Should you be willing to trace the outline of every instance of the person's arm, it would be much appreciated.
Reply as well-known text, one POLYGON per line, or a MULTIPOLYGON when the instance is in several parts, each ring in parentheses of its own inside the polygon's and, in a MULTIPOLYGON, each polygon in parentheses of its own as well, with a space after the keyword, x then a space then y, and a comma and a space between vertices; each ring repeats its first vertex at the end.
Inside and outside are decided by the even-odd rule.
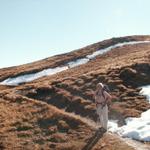
POLYGON ((96 98, 98 90, 96 90, 93 95, 94 102, 96 105, 97 107, 97 103, 96 98))
POLYGON ((94 96, 94 100, 95 104, 97 103, 96 100, 96 92, 95 90, 94 94, 93 98, 94 96))
POLYGON ((95 91, 93 95, 94 102, 96 103, 96 99, 95 99, 97 91, 95 91))

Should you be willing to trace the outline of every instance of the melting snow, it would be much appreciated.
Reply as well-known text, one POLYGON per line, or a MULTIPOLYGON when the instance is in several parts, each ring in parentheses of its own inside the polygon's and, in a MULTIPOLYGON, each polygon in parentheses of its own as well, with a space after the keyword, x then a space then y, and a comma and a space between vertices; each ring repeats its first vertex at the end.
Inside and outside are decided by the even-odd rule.
MULTIPOLYGON (((126 121, 126 125, 125 125, 121 127, 116 127, 118 126, 116 122, 115 124, 114 122, 109 125, 111 126, 109 130, 110 131, 111 131, 119 134, 120 136, 127 137, 138 140, 143 141, 150 141, 150 109, 142 113, 140 118, 128 118, 124 121, 126 121)), ((140 94, 145 95, 149 101, 150 103, 150 85, 146 86, 143 86, 141 92, 140 90, 140 94)))
MULTIPOLYGON (((134 41, 132 42, 127 42, 116 44, 112 46, 106 47, 108 48, 101 49, 97 51, 92 54, 86 56, 86 58, 77 59, 77 60, 69 62, 66 66, 59 67, 53 68, 45 69, 39 72, 31 74, 22 75, 17 77, 11 78, 9 78, 0 83, 0 84, 9 85, 17 85, 21 83, 29 82, 44 76, 52 75, 65 70, 87 63, 89 60, 94 58, 99 55, 109 51, 110 50, 114 48, 126 45, 138 44, 145 43, 150 43, 150 41, 134 41)), ((120 135, 124 137, 127 137, 132 138, 137 140, 146 141, 150 141, 150 109, 145 112, 142 113, 140 118, 128 118, 125 120, 127 124, 119 128, 116 120, 110 120, 108 123, 108 125, 109 131, 118 133, 120 135)), ((145 95, 149 101, 150 103, 150 85, 146 86, 143 86, 141 92, 140 90, 140 94, 145 95)))
POLYGON ((74 61, 69 62, 68 64, 70 68, 71 68, 84 64, 88 62, 90 60, 87 58, 80 58, 82 59, 78 59, 74 61))
POLYGON ((147 101, 148 99, 150 104, 150 85, 146 85, 148 86, 143 86, 141 92, 140 90, 140 94, 145 95, 147 97, 147 101))
POLYGON ((109 120, 108 123, 108 130, 112 132, 115 132, 118 128, 118 123, 117 125, 118 120, 109 120))
POLYGON ((59 67, 53 68, 45 69, 42 71, 35 73, 31 74, 21 75, 17 77, 9 78, 1 82, 0 84, 7 85, 17 85, 21 83, 29 82, 44 76, 52 75, 57 73, 68 69, 71 68, 84 64, 85 64, 92 59, 99 55, 109 51, 114 48, 126 45, 136 44, 145 43, 150 43, 150 41, 133 41, 131 42, 125 42, 116 44, 112 46, 106 47, 108 48, 101 49, 89 55, 88 55, 84 58, 76 59, 78 60, 68 62, 67 65, 61 66, 63 67, 59 67))
POLYGON ((92 59, 93 59, 97 56, 105 53, 111 50, 112 49, 126 45, 140 44, 145 43, 150 43, 150 41, 134 41, 130 42, 125 42, 116 44, 103 49, 101 49, 97 51, 92 54, 86 56, 87 58, 92 59))
POLYGON ((18 76, 19 77, 9 78, 7 79, 2 82, 1 83, 1 84, 8 85, 17 85, 21 83, 29 82, 44 76, 56 74, 57 73, 68 69, 68 67, 66 66, 62 66, 64 67, 60 67, 45 69, 42 71, 36 73, 24 75, 18 76))

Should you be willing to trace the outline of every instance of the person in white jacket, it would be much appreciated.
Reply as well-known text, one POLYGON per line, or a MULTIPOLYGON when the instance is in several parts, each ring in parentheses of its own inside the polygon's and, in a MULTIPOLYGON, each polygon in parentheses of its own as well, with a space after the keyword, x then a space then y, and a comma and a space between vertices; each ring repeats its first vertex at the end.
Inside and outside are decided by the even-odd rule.
POLYGON ((102 126, 107 132, 108 117, 108 102, 109 104, 112 98, 112 96, 104 89, 104 85, 102 83, 98 83, 96 87, 96 90, 94 95, 95 99, 96 106, 96 110, 99 117, 101 127, 102 126))

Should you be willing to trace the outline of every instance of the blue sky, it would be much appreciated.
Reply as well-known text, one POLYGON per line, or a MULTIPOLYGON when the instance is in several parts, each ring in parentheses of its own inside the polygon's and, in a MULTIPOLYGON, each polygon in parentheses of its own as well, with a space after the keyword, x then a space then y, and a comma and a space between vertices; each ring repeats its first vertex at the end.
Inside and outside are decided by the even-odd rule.
POLYGON ((150 34, 150 8, 150 0, 124 0, 126 1, 118 0, 0 0, 0 53, 1 51, 0 60, 0 68, 5 67, 17 65, 27 63, 44 58, 54 55, 70 51, 108 38, 121 36, 142 34, 150 34))

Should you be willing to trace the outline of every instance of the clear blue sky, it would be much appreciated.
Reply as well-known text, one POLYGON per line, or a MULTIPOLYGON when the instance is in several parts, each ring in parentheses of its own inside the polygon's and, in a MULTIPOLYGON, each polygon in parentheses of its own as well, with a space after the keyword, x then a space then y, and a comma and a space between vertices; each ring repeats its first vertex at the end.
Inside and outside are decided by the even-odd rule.
POLYGON ((1 51, 0 60, 0 68, 10 66, 22 64, 30 62, 51 56, 57 54, 62 53, 83 47, 84 46, 103 40, 107 38, 129 35, 142 34, 150 34, 150 0, 0 0, 0 53, 1 51))

